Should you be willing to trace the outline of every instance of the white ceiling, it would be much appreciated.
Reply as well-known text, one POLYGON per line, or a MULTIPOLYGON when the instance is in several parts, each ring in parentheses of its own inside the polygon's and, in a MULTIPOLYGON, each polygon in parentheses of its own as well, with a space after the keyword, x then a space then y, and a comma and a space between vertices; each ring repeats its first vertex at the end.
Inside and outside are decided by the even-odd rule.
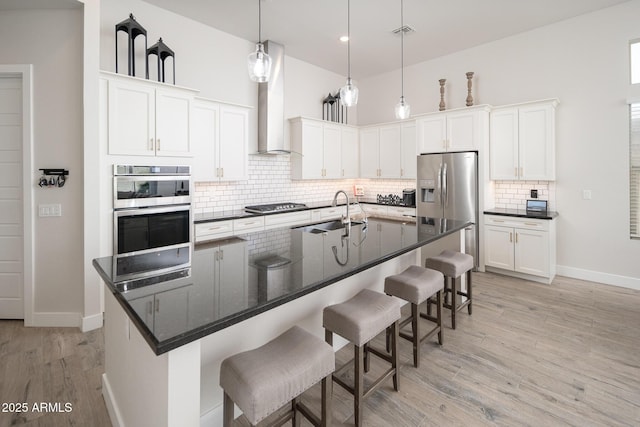
MULTIPOLYGON (((405 36, 405 65, 414 64, 573 17, 628 1, 623 0, 404 0, 405 23, 416 31, 405 36)), ((343 75, 347 73, 347 45, 337 39, 347 33, 347 0, 262 0, 262 38, 273 40, 284 45, 286 54, 343 75)), ((391 32, 400 26, 400 0, 351 0, 351 56, 352 78, 360 79, 400 68, 400 36, 391 32)), ((150 3, 253 42, 258 38, 258 0, 144 0, 150 3)))

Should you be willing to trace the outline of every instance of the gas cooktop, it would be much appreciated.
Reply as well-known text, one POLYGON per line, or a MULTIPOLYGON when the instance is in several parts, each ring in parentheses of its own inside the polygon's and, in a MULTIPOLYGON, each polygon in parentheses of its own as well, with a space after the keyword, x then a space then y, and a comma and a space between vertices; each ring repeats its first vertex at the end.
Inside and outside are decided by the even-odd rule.
POLYGON ((248 206, 245 207, 245 211, 251 213, 259 213, 263 214, 267 213, 282 212, 299 210, 308 208, 305 204, 288 202, 283 203, 277 203, 260 205, 248 206))

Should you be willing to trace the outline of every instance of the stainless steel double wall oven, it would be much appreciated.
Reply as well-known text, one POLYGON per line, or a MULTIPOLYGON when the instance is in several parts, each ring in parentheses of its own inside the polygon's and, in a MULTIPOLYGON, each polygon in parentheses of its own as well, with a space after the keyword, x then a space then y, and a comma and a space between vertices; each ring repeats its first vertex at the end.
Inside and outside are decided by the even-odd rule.
POLYGON ((169 271, 190 266, 191 260, 191 179, 189 166, 144 166, 114 165, 114 231, 113 240, 116 275, 124 279, 144 276, 148 274, 156 274, 160 271, 169 271))

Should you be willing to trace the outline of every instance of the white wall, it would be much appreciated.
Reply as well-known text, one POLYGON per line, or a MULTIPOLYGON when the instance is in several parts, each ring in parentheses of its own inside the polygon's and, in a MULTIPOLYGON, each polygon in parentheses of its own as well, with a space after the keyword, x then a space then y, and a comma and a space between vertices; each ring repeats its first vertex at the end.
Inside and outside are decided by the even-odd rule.
MULTIPOLYGON (((475 71, 473 94, 477 103, 500 105, 556 97, 561 100, 557 110, 557 162, 556 207, 558 211, 558 273, 567 275, 640 288, 640 241, 629 240, 628 125, 627 97, 640 94, 640 89, 629 86, 628 41, 640 37, 637 18, 640 14, 640 1, 634 0, 614 7, 568 20, 407 68, 405 72, 405 94, 414 114, 436 111, 439 100, 438 78, 447 78, 446 99, 447 108, 463 107, 466 96, 466 71, 475 71), (582 189, 592 190, 593 200, 582 200, 582 189)), ((399 73, 395 72, 360 81, 361 100, 358 119, 360 124, 388 121, 392 119, 393 107, 397 101, 399 73), (379 104, 389 108, 380 109, 379 104)))
POLYGON ((33 157, 36 170, 32 171, 35 205, 53 203, 62 204, 62 217, 38 218, 35 211, 34 236, 34 324, 39 325, 77 325, 83 312, 83 205, 82 188, 83 164, 82 61, 83 21, 82 8, 74 9, 40 10, 3 10, 0 16, 0 38, 6 42, 0 45, 0 61, 4 64, 33 64, 33 118, 34 138, 33 157), (70 171, 69 179, 63 188, 40 188, 36 184, 39 173, 38 168, 64 168, 70 171))

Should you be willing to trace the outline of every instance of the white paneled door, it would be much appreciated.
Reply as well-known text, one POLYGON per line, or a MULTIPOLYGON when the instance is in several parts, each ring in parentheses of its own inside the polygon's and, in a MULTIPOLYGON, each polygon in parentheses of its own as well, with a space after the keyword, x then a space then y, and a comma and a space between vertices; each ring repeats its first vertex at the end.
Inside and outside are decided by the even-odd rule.
POLYGON ((17 77, 0 77, 0 318, 7 319, 24 319, 23 262, 23 250, 22 153, 22 79, 17 77))

